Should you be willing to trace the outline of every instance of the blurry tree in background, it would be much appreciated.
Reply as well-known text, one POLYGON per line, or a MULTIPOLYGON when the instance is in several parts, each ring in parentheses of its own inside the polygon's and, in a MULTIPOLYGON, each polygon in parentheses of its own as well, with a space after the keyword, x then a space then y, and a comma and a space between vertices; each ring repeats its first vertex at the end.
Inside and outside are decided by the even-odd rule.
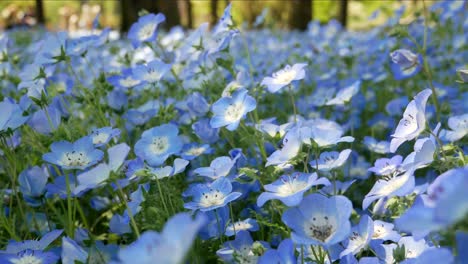
POLYGON ((312 0, 291 0, 290 3, 289 26, 293 29, 306 30, 309 22, 312 20, 312 0))
MULTIPOLYGON (((264 20, 263 26, 278 29, 293 29, 306 30, 309 21, 314 20, 325 23, 332 19, 336 19, 351 29, 364 29, 381 24, 398 8, 403 4, 409 7, 405 13, 409 17, 417 9, 422 9, 422 0, 280 0, 69 0, 65 1, 51 0, 0 0, 0 28, 39 24, 45 24, 50 30, 70 30, 89 29, 89 21, 93 20, 96 14, 95 10, 100 10, 100 24, 104 27, 111 27, 126 32, 138 18, 140 10, 145 10, 152 13, 165 13, 166 21, 163 26, 167 29, 176 25, 180 25, 186 28, 197 28, 201 23, 208 22, 213 26, 221 16, 225 7, 231 2, 233 16, 238 24, 250 28, 254 25, 256 17, 267 7, 269 11, 264 20), (376 10, 381 10, 379 17, 371 21, 367 18, 376 10), (100 5, 100 9, 94 7, 100 5)), ((426 4, 429 5, 435 1, 426 0, 426 4)))
POLYGON ((44 25, 45 23, 44 9, 43 4, 43 0, 36 0, 35 9, 36 7, 35 12, 38 25, 39 24, 44 25))
POLYGON ((348 0, 340 0, 339 17, 338 17, 341 24, 345 27, 347 26, 348 14, 348 0))

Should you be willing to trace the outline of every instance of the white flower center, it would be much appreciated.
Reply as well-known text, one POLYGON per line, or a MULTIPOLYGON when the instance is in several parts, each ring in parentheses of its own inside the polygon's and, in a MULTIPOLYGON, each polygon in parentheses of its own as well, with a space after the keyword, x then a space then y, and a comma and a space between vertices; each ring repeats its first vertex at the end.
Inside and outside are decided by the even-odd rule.
POLYGON ((280 186, 279 187, 277 191, 278 194, 282 196, 288 196, 296 193, 300 191, 305 189, 307 186, 307 182, 298 180, 297 179, 296 177, 286 176, 287 177, 282 177, 281 179, 284 184, 280 186))
POLYGON ((252 251, 250 247, 246 246, 245 246, 240 249, 241 250, 236 250, 234 253, 234 257, 236 261, 236 263, 243 264, 253 264, 257 263, 258 257, 252 251))
POLYGON ((292 70, 292 68, 288 65, 283 69, 277 72, 273 73, 274 83, 279 84, 287 84, 291 82, 296 76, 296 72, 292 70))
POLYGON ((202 193, 202 196, 200 200, 200 205, 204 207, 208 207, 217 205, 221 205, 223 204, 225 199, 225 195, 217 190, 211 190, 210 192, 206 193, 202 193))
POLYGON ((166 152, 169 148, 169 140, 167 137, 161 136, 162 137, 157 137, 153 138, 153 140, 150 146, 150 149, 153 153, 158 155, 166 152))
POLYGON ((334 218, 332 218, 326 215, 317 214, 312 217, 309 222, 305 224, 304 229, 306 234, 322 242, 326 242, 337 230, 337 224, 334 218))
POLYGON ((374 231, 372 237, 376 239, 383 238, 386 233, 385 229, 382 224, 382 226, 374 226, 374 231))
POLYGON ((80 151, 72 151, 70 152, 65 152, 63 156, 62 157, 61 163, 66 166, 85 166, 90 163, 90 161, 86 154, 80 151))
POLYGON ((234 122, 240 120, 244 111, 244 106, 241 104, 231 104, 226 108, 225 115, 225 119, 230 122, 234 122))
POLYGON ((160 80, 161 78, 161 73, 157 71, 153 68, 148 68, 146 73, 144 77, 145 80, 149 82, 156 82, 160 80))
POLYGON ((34 257, 36 256, 29 255, 25 255, 18 259, 10 259, 10 262, 14 264, 41 264, 43 263, 41 259, 34 257))
POLYGON ((132 87, 139 84, 139 82, 141 81, 137 80, 134 79, 130 76, 126 77, 125 79, 121 79, 119 82, 122 86, 127 88, 132 87))
POLYGON ((204 153, 205 149, 204 147, 194 147, 190 149, 186 152, 189 154, 194 156, 198 156, 204 153))
POLYGON ((108 134, 96 131, 92 133, 94 134, 93 135, 92 138, 93 144, 102 144, 106 142, 110 135, 108 134))
POLYGON ((145 25, 139 30, 138 35, 139 39, 141 40, 145 40, 151 37, 153 34, 157 26, 156 24, 150 23, 145 25))

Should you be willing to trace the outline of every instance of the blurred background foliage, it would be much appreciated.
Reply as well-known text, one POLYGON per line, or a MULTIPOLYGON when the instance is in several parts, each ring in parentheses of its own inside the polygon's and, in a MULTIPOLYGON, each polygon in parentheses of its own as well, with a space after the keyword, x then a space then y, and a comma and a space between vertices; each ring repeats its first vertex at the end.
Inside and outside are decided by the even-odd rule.
MULTIPOLYGON (((403 4, 407 6, 404 18, 409 19, 414 12, 422 8, 422 0, 270 0, 130 0, 70 0, 66 1, 46 0, 1 0, 0 5, 1 14, 0 23, 0 28, 4 29, 22 25, 30 26, 44 23, 49 30, 68 30, 72 31, 91 28, 96 15, 100 13, 100 26, 126 31, 138 17, 138 12, 144 9, 152 13, 162 12, 167 16, 166 28, 178 25, 188 28, 195 28, 204 22, 210 22, 212 25, 218 20, 226 6, 232 1, 233 14, 235 21, 248 27, 253 27, 256 18, 265 8, 269 9, 263 24, 272 28, 305 30, 309 21, 316 20, 325 23, 332 19, 336 19, 351 29, 366 29, 383 23, 397 9, 403 4), (374 19, 368 19, 378 10, 378 16, 374 19)), ((431 1, 426 1, 429 6, 431 1)))

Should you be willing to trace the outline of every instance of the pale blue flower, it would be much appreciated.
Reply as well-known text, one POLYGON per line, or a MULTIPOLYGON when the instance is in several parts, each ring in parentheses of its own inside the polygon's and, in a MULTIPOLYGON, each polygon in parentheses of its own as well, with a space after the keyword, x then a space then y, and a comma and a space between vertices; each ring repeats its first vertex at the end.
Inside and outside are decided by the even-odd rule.
POLYGON ((217 101, 212 105, 212 111, 214 115, 210 120, 210 124, 212 128, 218 128, 226 126, 227 129, 231 131, 236 130, 240 122, 246 115, 248 113, 252 111, 256 108, 256 102, 254 98, 248 95, 248 91, 244 89, 240 89, 233 93, 232 97, 223 97, 217 101))
POLYGON ((168 157, 174 154, 178 154, 181 149, 183 144, 178 134, 179 132, 178 127, 172 124, 163 124, 163 125, 149 129, 143 132, 142 136, 137 142, 134 149, 136 156, 144 160, 151 166, 158 166, 163 164, 168 157))
POLYGON ((321 185, 330 185, 329 179, 323 178, 318 179, 317 173, 310 174, 306 173, 294 172, 294 173, 282 175, 280 178, 271 184, 264 185, 264 189, 267 191, 260 194, 257 199, 257 206, 262 207, 268 200, 278 199, 286 205, 290 207, 299 205, 302 200, 304 193, 309 190, 312 186, 321 185))
POLYGON ((287 65, 282 69, 272 74, 272 77, 266 77, 262 80, 261 85, 265 85, 270 93, 275 93, 284 87, 290 84, 294 81, 304 79, 305 77, 305 72, 304 68, 308 65, 304 63, 298 63, 291 66, 287 65))
POLYGON ((328 198, 320 194, 311 194, 303 199, 299 206, 287 210, 283 213, 282 220, 293 231, 291 237, 295 243, 309 245, 317 245, 330 246, 338 243, 346 239, 350 232, 351 226, 349 219, 353 208, 351 201, 344 196, 333 196, 328 198))
POLYGON ((402 144, 406 141, 416 138, 419 134, 425 130, 426 123, 425 110, 427 101, 432 92, 430 89, 426 89, 421 92, 417 94, 414 98, 408 105, 393 135, 390 145, 390 152, 394 153, 398 148, 402 144))

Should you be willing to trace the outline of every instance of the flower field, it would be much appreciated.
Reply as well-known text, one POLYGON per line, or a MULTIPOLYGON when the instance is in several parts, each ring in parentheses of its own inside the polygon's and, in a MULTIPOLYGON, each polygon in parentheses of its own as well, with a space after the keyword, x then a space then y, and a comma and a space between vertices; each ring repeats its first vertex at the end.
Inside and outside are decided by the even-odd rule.
POLYGON ((404 7, 383 25, 366 31, 353 32, 345 29, 335 20, 323 25, 311 21, 306 32, 273 30, 262 27, 264 13, 256 19, 254 29, 246 29, 236 24, 229 5, 214 28, 204 24, 192 32, 176 27, 166 33, 160 28, 166 17, 162 14, 142 14, 122 38, 109 29, 76 34, 19 28, 0 33, 0 178, 2 198, 0 202, 0 263, 24 264, 77 263, 273 263, 350 263, 419 263, 468 263, 468 37, 467 1, 439 1, 426 8, 410 24, 399 24, 404 7))

